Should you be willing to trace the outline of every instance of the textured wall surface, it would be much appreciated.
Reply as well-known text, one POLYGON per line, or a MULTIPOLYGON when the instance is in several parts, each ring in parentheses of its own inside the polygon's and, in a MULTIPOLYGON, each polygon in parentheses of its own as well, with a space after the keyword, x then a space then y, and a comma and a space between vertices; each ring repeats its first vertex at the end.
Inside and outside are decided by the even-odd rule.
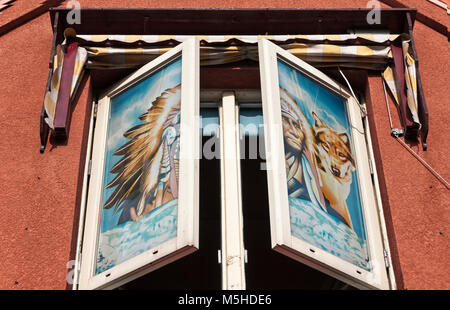
MULTIPOLYGON (((384 207, 389 209, 392 216, 393 232, 395 236, 398 255, 405 289, 429 289, 450 288, 450 245, 449 241, 450 215, 450 192, 418 161, 400 144, 391 137, 387 111, 384 101, 383 86, 378 78, 371 78, 369 82, 371 99, 373 107, 373 118, 376 125, 371 129, 377 133, 380 156, 377 164, 383 171, 386 187, 384 207)), ((450 148, 450 140, 446 131, 450 120, 449 113, 449 98, 450 86, 448 82, 450 63, 449 43, 445 37, 436 33, 420 23, 415 24, 414 34, 420 66, 419 68, 429 111, 429 119, 430 129, 428 139, 428 151, 424 152, 419 144, 409 146, 424 159, 448 181, 450 177, 450 160, 446 153, 450 148)), ((395 107, 391 104, 391 111, 394 117, 394 127, 400 127, 395 107)))
MULTIPOLYGON (((77 215, 79 208, 86 138, 89 115, 89 89, 85 88, 74 110, 68 144, 51 148, 49 144, 44 154, 39 154, 39 121, 48 69, 49 54, 52 37, 49 16, 46 14, 0 37, 0 137, 0 187, 0 289, 66 289, 67 263, 73 256, 73 245, 76 241, 77 215)), ((449 191, 397 142, 391 137, 381 81, 376 77, 370 77, 369 85, 372 127, 373 135, 378 139, 374 143, 388 229, 400 288, 417 289, 450 289, 450 238, 450 200, 449 191)), ((449 79, 449 44, 446 38, 416 21, 414 32, 423 84, 430 115, 429 150, 423 153, 420 146, 411 146, 444 177, 450 180, 450 162, 446 153, 450 150, 450 140, 446 131, 450 122, 449 79)), ((82 0, 81 7, 216 8, 336 8, 366 7, 366 1, 295 1, 291 0, 271 1, 240 1, 236 0, 206 1, 167 1, 82 0)), ((398 120, 393 121, 398 127, 398 120)))
POLYGON ((66 285, 67 264, 70 259, 73 226, 78 192, 82 189, 79 183, 80 158, 84 156, 81 147, 86 115, 87 91, 82 95, 75 108, 72 120, 70 137, 67 145, 52 148, 48 145, 45 154, 39 154, 39 122, 48 70, 48 64, 52 37, 49 16, 44 15, 0 38, 0 64, 1 68, 0 83, 0 135, 2 139, 0 146, 0 202, 0 258, 0 289, 64 289, 66 285))

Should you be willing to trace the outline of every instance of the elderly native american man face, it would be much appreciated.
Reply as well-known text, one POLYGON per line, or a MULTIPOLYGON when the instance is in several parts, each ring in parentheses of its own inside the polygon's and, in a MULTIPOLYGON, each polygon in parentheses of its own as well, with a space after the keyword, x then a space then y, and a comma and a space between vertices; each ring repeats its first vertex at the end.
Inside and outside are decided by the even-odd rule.
POLYGON ((285 143, 285 149, 287 154, 298 154, 306 148, 309 148, 310 140, 312 136, 312 132, 305 116, 289 93, 281 87, 280 89, 280 93, 282 117, 282 121, 285 143))

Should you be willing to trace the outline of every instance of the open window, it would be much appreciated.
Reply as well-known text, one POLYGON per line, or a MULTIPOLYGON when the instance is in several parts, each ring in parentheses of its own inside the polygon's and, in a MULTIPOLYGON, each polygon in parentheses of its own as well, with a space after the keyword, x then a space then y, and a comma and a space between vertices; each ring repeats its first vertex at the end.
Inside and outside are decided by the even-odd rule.
POLYGON ((191 38, 150 62, 100 96, 98 101, 95 130, 92 152, 92 168, 88 193, 79 285, 79 289, 114 288, 198 250, 198 226, 199 128, 199 48, 197 39, 191 38))
POLYGON ((346 89, 313 67, 267 40, 263 39, 259 43, 259 53, 263 110, 264 120, 272 247, 279 252, 359 288, 369 288, 390 289, 384 260, 383 241, 376 197, 371 177, 369 158, 359 103, 346 89))

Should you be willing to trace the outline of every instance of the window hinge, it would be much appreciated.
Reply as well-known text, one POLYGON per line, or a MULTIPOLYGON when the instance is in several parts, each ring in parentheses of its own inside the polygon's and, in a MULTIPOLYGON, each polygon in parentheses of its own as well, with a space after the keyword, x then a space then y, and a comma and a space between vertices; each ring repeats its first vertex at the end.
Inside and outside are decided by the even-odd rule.
POLYGON ((97 116, 98 108, 98 104, 97 101, 94 105, 94 110, 93 115, 95 119, 97 116))
POLYGON ((387 270, 390 266, 389 259, 389 254, 385 248, 383 251, 384 255, 384 259, 386 268, 387 270))
POLYGON ((222 262, 222 255, 221 250, 218 250, 218 263, 221 264, 222 262))
POLYGON ((364 119, 367 115, 367 111, 366 104, 360 104, 360 108, 362 119, 364 119))
POLYGON ((88 163, 88 175, 91 175, 92 165, 92 160, 90 159, 88 163))
POLYGON ((77 286, 78 289, 78 287, 81 271, 82 255, 82 254, 80 251, 79 259, 77 265, 75 266, 77 275, 76 281, 77 282, 73 284, 77 286))
POLYGON ((248 252, 245 248, 244 251, 244 263, 248 263, 248 252))
POLYGON ((369 158, 369 165, 370 173, 373 177, 374 173, 374 170, 373 165, 371 160, 369 158))
POLYGON ((78 278, 79 280, 79 276, 81 271, 82 255, 82 252, 79 253, 78 261, 76 266, 77 270, 78 278))

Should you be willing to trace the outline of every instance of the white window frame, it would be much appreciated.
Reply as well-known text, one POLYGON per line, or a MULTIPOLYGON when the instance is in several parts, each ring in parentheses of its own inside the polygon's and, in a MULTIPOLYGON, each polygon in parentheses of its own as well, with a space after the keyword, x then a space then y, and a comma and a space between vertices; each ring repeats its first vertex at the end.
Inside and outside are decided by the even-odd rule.
POLYGON ((105 92, 98 102, 97 114, 92 151, 92 166, 86 207, 82 249, 78 289, 112 289, 172 262, 195 251, 199 248, 199 146, 200 140, 199 133, 199 41, 193 37, 150 62, 105 92), (177 232, 177 236, 158 246, 113 267, 99 274, 94 275, 101 219, 104 167, 107 131, 111 98, 129 88, 179 57, 182 57, 181 100, 180 140, 179 189, 177 232))
MULTIPOLYGON (((77 267, 82 261, 80 273, 75 272, 74 289, 112 289, 172 262, 198 249, 198 181, 199 172, 198 155, 200 136, 196 134, 191 135, 189 141, 181 144, 190 146, 189 151, 196 160, 180 163, 193 178, 182 187, 180 178, 180 198, 182 188, 186 188, 186 194, 191 202, 183 216, 186 229, 189 233, 158 247, 158 254, 145 253, 94 277, 90 276, 95 265, 95 244, 100 225, 100 209, 92 205, 94 200, 100 197, 99 191, 93 189, 95 183, 101 189, 103 169, 104 151, 107 131, 105 117, 109 115, 109 105, 111 97, 131 86, 179 56, 194 57, 195 61, 182 61, 182 103, 192 99, 195 104, 182 106, 182 124, 188 122, 195 128, 199 129, 198 117, 187 118, 188 113, 199 115, 199 96, 203 97, 202 101, 223 101, 219 106, 219 116, 223 125, 224 116, 239 126, 239 103, 262 101, 265 127, 267 174, 269 185, 269 199, 271 223, 272 246, 275 250, 338 279, 360 288, 395 288, 395 280, 391 269, 389 273, 390 287, 385 275, 383 249, 389 249, 376 174, 376 169, 372 174, 375 180, 375 186, 361 174, 370 175, 369 160, 374 165, 373 153, 368 135, 367 118, 363 119, 367 129, 365 138, 355 133, 363 131, 359 107, 348 91, 322 73, 264 38, 259 45, 261 76, 261 90, 237 90, 227 93, 222 90, 205 90, 199 93, 199 47, 196 38, 183 43, 149 63, 104 93, 98 103, 98 112, 92 112, 85 172, 76 259, 77 267), (363 167, 358 176, 368 194, 364 199, 370 200, 370 207, 364 209, 368 245, 372 245, 371 236, 375 235, 375 245, 370 247, 370 253, 377 253, 376 257, 371 256, 372 264, 378 268, 372 272, 368 272, 289 235, 289 222, 283 141, 281 125, 274 136, 271 122, 279 120, 281 124, 278 82, 278 72, 276 68, 277 53, 281 55, 298 69, 336 91, 348 99, 350 121, 356 126, 353 130, 354 145, 358 145, 356 152, 358 168, 363 167), (94 130, 94 114, 97 114, 97 122, 94 130), (90 184, 88 184, 90 166, 92 168, 90 184), (91 147, 93 149, 92 164, 90 162, 91 147), (367 213, 373 219, 368 224, 367 213), (104 277, 109 270, 110 276, 104 277), (362 272, 355 275, 355 270, 362 272)), ((240 179, 239 138, 233 133, 227 135, 227 141, 237 138, 233 153, 237 155, 237 162, 230 162, 226 165, 221 161, 222 195, 226 192, 225 171, 235 170, 239 175, 239 184, 228 184, 228 195, 222 197, 222 248, 220 252, 220 261, 222 265, 222 289, 245 289, 245 250, 242 236, 243 232, 240 179), (225 229, 225 223, 231 221, 236 229, 225 229), (239 205, 232 205, 228 196, 234 196, 239 205), (238 259, 231 262, 228 258, 234 253, 238 259)), ((221 133, 221 153, 224 160, 224 137, 221 133)), ((387 259, 392 264, 388 254, 387 259)))
POLYGON ((241 290, 245 289, 245 251, 244 247, 241 181, 239 130, 239 107, 236 101, 235 93, 229 91, 222 94, 222 103, 219 107, 220 131, 221 155, 221 197, 222 247, 221 251, 222 257, 222 288, 225 290, 241 290))
MULTIPOLYGON (((240 130, 239 111, 241 106, 254 107, 256 103, 260 102, 261 95, 259 90, 250 89, 238 90, 209 89, 200 91, 201 102, 209 102, 203 107, 217 107, 219 116, 219 129, 218 133, 220 140, 220 157, 221 199, 221 248, 218 254, 222 270, 222 290, 246 290, 246 276, 245 272, 246 254, 244 243, 244 235, 242 201, 240 156, 241 152, 240 147, 240 138, 242 134, 240 130)), ((261 107, 257 103, 256 107, 261 107)))
POLYGON ((268 166, 267 176, 268 180, 271 234, 273 249, 292 258, 349 284, 362 289, 392 289, 387 273, 384 254, 385 246, 383 242, 383 219, 379 217, 380 204, 377 200, 369 164, 370 158, 368 152, 368 146, 365 139, 361 110, 357 102, 346 89, 315 68, 267 40, 263 39, 259 41, 259 56, 263 110, 265 128, 266 158, 268 166), (286 62, 291 66, 322 85, 345 98, 348 116, 352 129, 352 135, 357 172, 361 194, 362 210, 365 225, 372 271, 367 271, 352 264, 317 247, 291 235, 289 208, 282 124, 277 59, 279 58, 286 62))

